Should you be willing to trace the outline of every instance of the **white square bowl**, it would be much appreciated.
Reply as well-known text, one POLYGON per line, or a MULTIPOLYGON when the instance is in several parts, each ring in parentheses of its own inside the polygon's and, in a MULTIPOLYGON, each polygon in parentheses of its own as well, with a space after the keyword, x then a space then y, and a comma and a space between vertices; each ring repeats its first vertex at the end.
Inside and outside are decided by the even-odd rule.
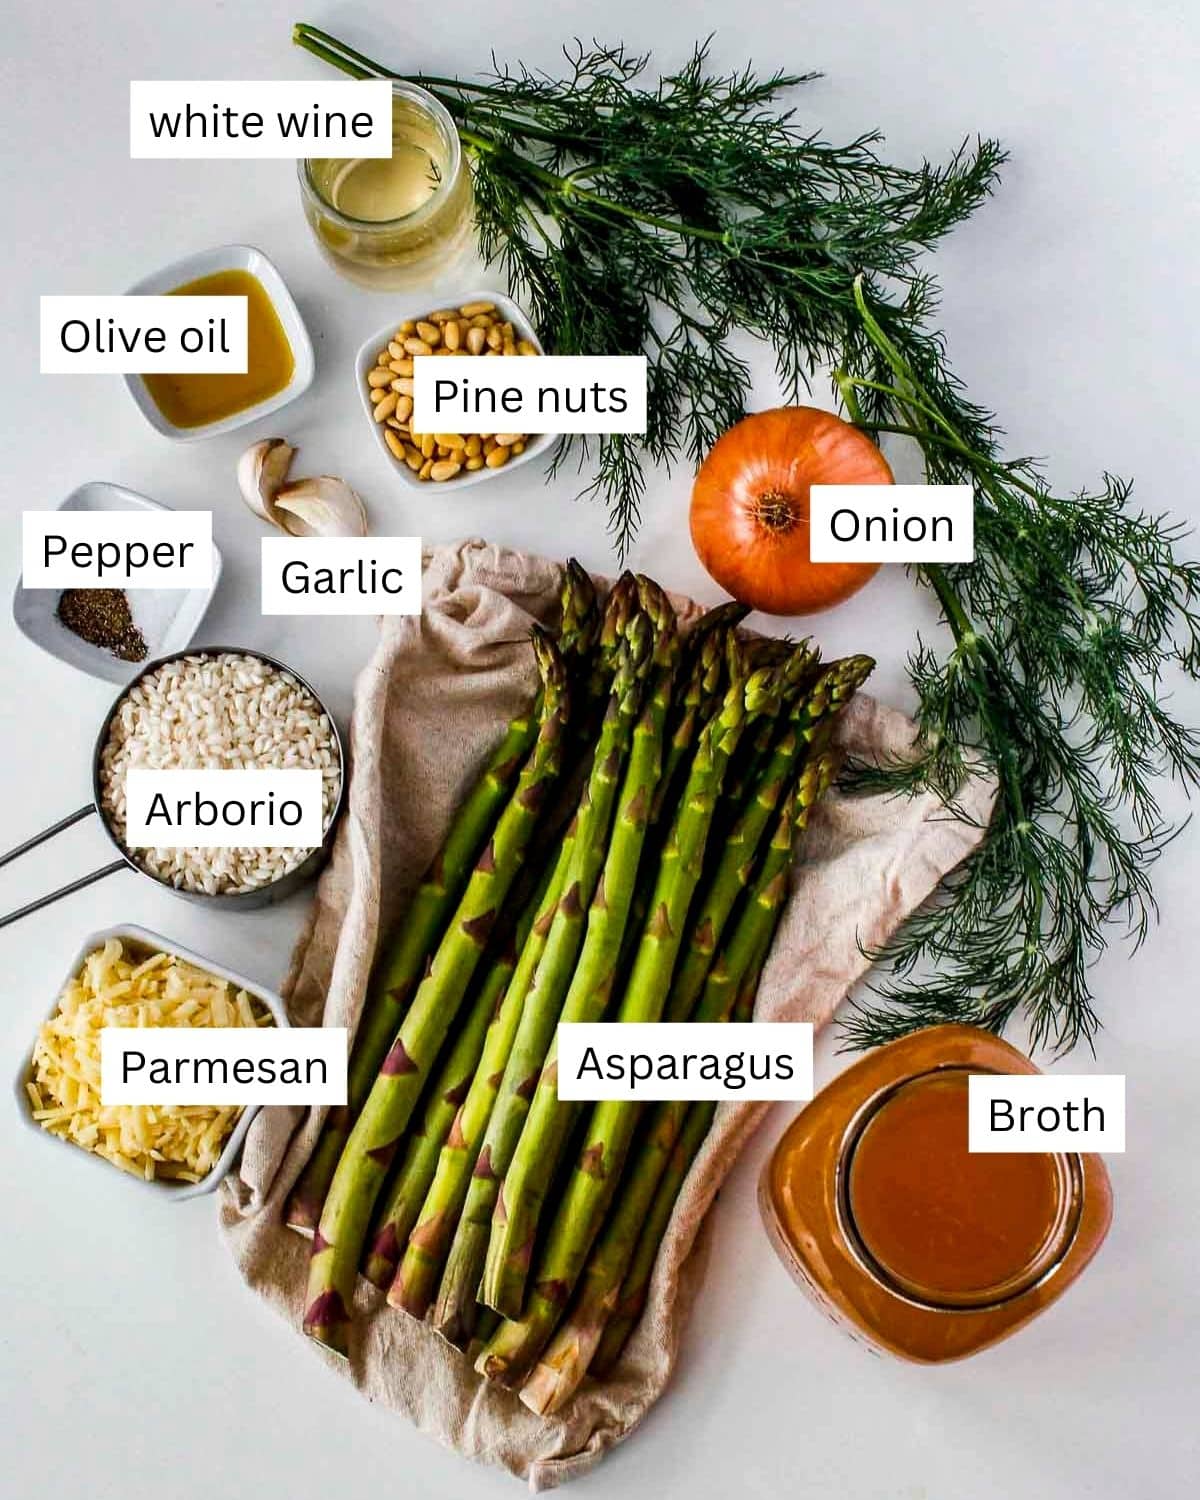
POLYGON ((259 281, 275 309, 292 350, 294 365, 291 380, 282 390, 252 406, 221 419, 197 427, 179 428, 160 411, 140 374, 125 374, 125 384, 145 419, 161 434, 179 441, 190 441, 226 433, 272 414, 302 395, 311 384, 316 370, 312 343, 298 308, 275 264, 260 250, 249 245, 231 244, 202 251, 176 261, 127 288, 127 295, 165 295, 198 279, 228 270, 245 270, 259 281))
MULTIPOLYGON (((190 644, 206 612, 220 577, 223 558, 213 543, 213 582, 207 589, 131 589, 127 591, 135 625, 141 630, 147 644, 147 657, 140 662, 123 661, 105 648, 90 644, 68 629, 56 615, 61 589, 27 589, 19 577, 13 599, 13 619, 19 630, 32 642, 51 655, 87 673, 123 685, 144 671, 147 661, 185 649, 190 644)), ((165 510, 170 508, 117 484, 97 480, 78 487, 57 509, 74 511, 165 510)))
POLYGON ((493 303, 504 321, 511 322, 518 340, 525 339, 534 344, 540 354, 545 352, 529 320, 509 296, 489 289, 468 292, 431 303, 427 298, 400 304, 392 319, 362 345, 355 361, 355 378, 360 402, 375 443, 389 469, 409 488, 427 493, 432 486, 443 497, 481 482, 509 473, 546 452, 556 439, 556 434, 531 434, 523 452, 496 469, 483 468, 460 474, 448 482, 434 486, 420 479, 403 463, 394 458, 383 435, 384 425, 375 421, 366 381, 367 372, 376 365, 379 352, 393 336, 400 322, 425 318, 430 311, 477 302, 493 303))
MULTIPOLYGON (((144 1181, 118 1169, 101 1157, 44 1129, 33 1117, 32 1106, 25 1085, 32 1078, 33 1048, 32 1041, 16 1075, 14 1090, 22 1122, 44 1140, 74 1153, 82 1161, 94 1161, 109 1167, 119 1178, 177 1202, 213 1192, 232 1167, 251 1123, 260 1106, 245 1106, 211 1172, 198 1183, 179 1183, 163 1179, 144 1181)), ((47 1019, 55 1013, 67 984, 78 975, 86 958, 112 937, 143 950, 164 951, 248 992, 266 1006, 280 1029, 291 1026, 282 999, 274 992, 154 932, 134 925, 121 925, 90 934, 82 942, 46 1013, 47 1019)))

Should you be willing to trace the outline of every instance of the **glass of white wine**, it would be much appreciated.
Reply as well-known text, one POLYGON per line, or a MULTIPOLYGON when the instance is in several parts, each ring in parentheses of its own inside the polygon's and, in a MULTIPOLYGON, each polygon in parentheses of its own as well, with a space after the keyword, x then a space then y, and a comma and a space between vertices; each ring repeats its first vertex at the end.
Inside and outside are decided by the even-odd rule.
POLYGON ((339 272, 363 286, 379 289, 402 288, 432 281, 473 247, 473 192, 458 133, 450 114, 434 96, 417 85, 393 81, 392 156, 386 159, 322 158, 300 161, 299 176, 305 215, 324 256, 339 272))

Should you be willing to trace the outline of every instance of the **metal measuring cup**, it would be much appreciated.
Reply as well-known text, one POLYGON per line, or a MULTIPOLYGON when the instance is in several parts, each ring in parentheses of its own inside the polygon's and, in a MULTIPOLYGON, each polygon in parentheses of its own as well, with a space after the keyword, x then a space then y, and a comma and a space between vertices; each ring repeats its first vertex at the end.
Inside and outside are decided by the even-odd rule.
POLYGON ((139 675, 122 687, 101 724, 92 754, 92 801, 0 856, 0 868, 95 812, 119 858, 1 917, 1 929, 126 867, 169 893, 188 901, 246 911, 261 908, 283 900, 314 875, 329 855, 336 825, 345 802, 347 774, 344 747, 336 723, 311 685, 288 665, 260 651, 239 647, 214 646, 181 650, 148 662, 139 675), (170 662, 192 656, 219 656, 227 654, 251 656, 288 675, 310 694, 331 725, 340 774, 336 801, 321 845, 299 865, 277 879, 251 891, 209 893, 178 888, 145 870, 117 837, 102 806, 101 761, 113 720, 123 700, 149 673, 170 662))

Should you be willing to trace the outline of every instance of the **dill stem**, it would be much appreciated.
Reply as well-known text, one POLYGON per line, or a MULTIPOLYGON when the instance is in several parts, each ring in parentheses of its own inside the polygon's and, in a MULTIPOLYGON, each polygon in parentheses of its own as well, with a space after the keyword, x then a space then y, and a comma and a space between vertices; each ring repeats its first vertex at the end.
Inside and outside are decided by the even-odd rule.
MULTIPOLYGON (((977 630, 967 614, 946 570, 939 564, 921 564, 917 570, 936 595, 961 657, 968 665, 968 680, 1011 814, 1011 825, 1027 854, 1026 864, 1035 892, 1034 921, 1030 925, 1031 931, 1040 932, 1044 893, 1029 843, 1030 823, 1027 816, 1021 772, 1011 737, 996 720, 988 680, 990 674, 982 646, 991 651, 990 642, 977 630)), ((911 405, 925 410, 921 392, 907 393, 850 375, 839 369, 833 377, 850 417, 857 426, 875 431, 893 431, 921 442, 931 439, 945 441, 972 459, 980 458, 951 431, 944 435, 925 428, 903 424, 875 424, 867 422, 856 395, 857 388, 869 388, 886 394, 904 410, 911 405)), ((940 417, 935 408, 931 414, 940 417)))

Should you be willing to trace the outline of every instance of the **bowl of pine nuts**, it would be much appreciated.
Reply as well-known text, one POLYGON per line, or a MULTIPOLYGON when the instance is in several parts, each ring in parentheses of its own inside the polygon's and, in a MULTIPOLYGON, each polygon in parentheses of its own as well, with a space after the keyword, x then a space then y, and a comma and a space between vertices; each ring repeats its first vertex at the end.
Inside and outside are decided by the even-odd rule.
POLYGON ((490 355, 540 355, 543 351, 527 318, 509 297, 491 290, 468 295, 457 306, 409 310, 366 340, 356 359, 356 379, 361 402, 384 459, 403 482, 417 488, 429 483, 461 487, 486 480, 530 461, 555 442, 554 434, 423 434, 412 432, 413 360, 422 357, 486 357, 490 355))

